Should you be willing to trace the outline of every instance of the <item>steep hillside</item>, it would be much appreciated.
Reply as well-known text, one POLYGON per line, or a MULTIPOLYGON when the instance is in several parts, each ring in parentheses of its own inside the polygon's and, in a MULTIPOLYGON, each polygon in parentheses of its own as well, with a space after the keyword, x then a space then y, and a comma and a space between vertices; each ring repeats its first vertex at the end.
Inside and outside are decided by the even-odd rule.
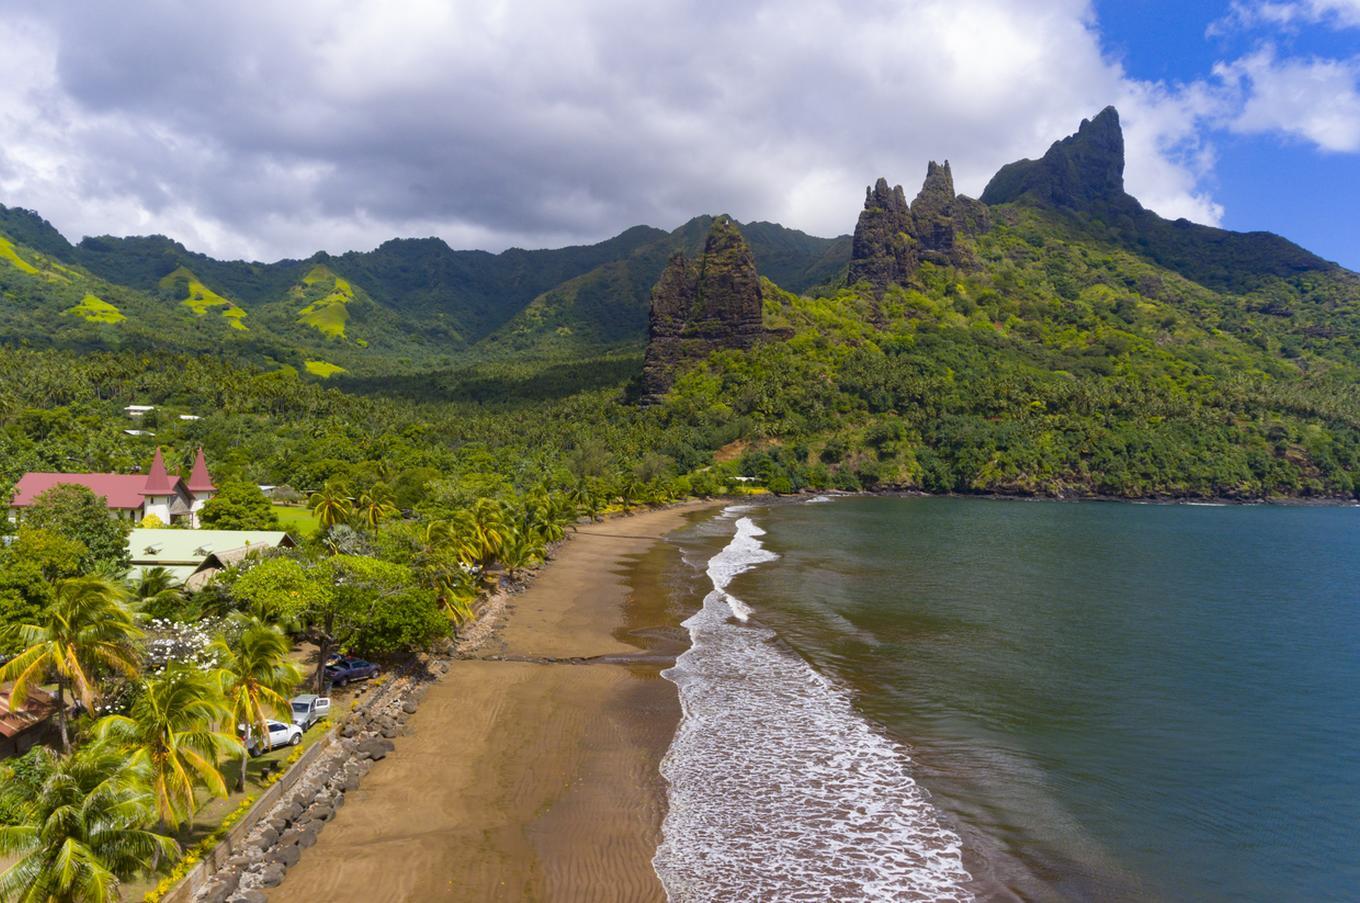
MULTIPOLYGON (((941 167, 931 166, 916 202, 882 180, 866 194, 845 287, 809 298, 764 285, 764 327, 792 337, 717 352, 695 365, 680 363, 662 403, 663 418, 690 429, 695 449, 727 445, 748 473, 778 488, 895 486, 940 491, 1182 498, 1355 497, 1360 487, 1360 277, 1269 234, 1243 235, 1160 219, 1122 192, 1123 141, 1112 109, 1052 148, 1042 161, 1008 165, 987 190, 987 205, 954 196, 941 167), (1183 235, 1186 247, 1174 255, 1162 243, 1167 234, 1183 235)), ((672 294, 664 278, 653 291, 653 317, 663 317, 672 294)))
MULTIPOLYGON (((472 349, 476 357, 492 359, 509 355, 559 359, 614 350, 640 350, 647 336, 649 293, 675 252, 694 257, 701 253, 715 217, 705 215, 694 218, 677 229, 635 249, 628 257, 606 264, 539 295, 515 317, 472 349)), ((850 257, 850 237, 821 238, 771 223, 737 224, 750 247, 761 273, 790 291, 801 292, 842 278, 850 257)))
MULTIPOLYGON (((256 341, 272 348, 271 357, 324 352, 346 356, 348 367, 425 366, 456 355, 472 360, 527 353, 557 357, 597 353, 616 347, 640 348, 646 333, 648 291, 673 251, 698 252, 712 217, 699 217, 670 233, 640 225, 598 244, 549 250, 455 251, 438 239, 393 239, 373 250, 266 263, 214 260, 163 236, 85 238, 74 246, 37 213, 0 206, 0 262, 32 277, 38 273, 18 249, 34 252, 51 276, 60 267, 76 268, 86 278, 153 298, 180 303, 197 315, 218 317, 236 332, 253 331, 256 341)), ((747 226, 756 256, 769 276, 795 292, 839 277, 849 257, 849 239, 821 239, 767 222, 747 226)), ((163 347, 188 350, 202 347, 174 318, 161 318, 156 336, 163 347)), ((84 344, 113 341, 113 332, 82 337, 84 344)), ((138 342, 153 341, 152 334, 141 332, 138 342)))

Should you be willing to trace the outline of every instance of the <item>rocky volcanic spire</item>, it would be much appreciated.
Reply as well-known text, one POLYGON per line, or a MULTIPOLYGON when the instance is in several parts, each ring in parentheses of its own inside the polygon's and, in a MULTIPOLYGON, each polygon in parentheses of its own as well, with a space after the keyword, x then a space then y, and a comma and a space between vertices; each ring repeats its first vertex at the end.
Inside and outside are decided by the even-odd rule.
POLYGON ((762 292, 753 253, 731 217, 720 216, 712 222, 701 257, 691 262, 680 252, 675 252, 652 291, 648 340, 643 373, 644 402, 654 403, 670 386, 679 365, 700 359, 718 348, 747 348, 763 335, 762 316, 762 292))
POLYGON ((1136 201, 1123 191, 1124 143, 1117 111, 1111 105, 1091 120, 1083 120, 1077 133, 1054 143, 1040 161, 1022 160, 1006 165, 996 174, 983 192, 982 201, 988 204, 1013 202, 1023 197, 1051 206, 1075 209, 1083 209, 1104 204, 1137 205, 1136 201))
POLYGON ((959 238, 965 235, 976 235, 988 229, 989 219, 985 206, 972 198, 955 194, 952 174, 948 160, 941 164, 931 161, 921 190, 913 202, 911 208, 920 259, 947 266, 966 267, 975 265, 976 261, 971 251, 959 238))
POLYGON ((923 187, 913 202, 911 208, 915 230, 920 246, 920 258, 944 265, 951 264, 955 247, 954 207, 955 197, 952 175, 947 161, 942 165, 930 160, 923 187))
POLYGON ((867 281, 878 295, 890 284, 905 281, 916 268, 914 228, 911 211, 900 185, 890 189, 885 178, 879 178, 872 189, 867 189, 864 209, 861 213, 854 232, 848 282, 852 285, 861 281, 867 281))
POLYGON ((971 251, 958 239, 963 235, 974 235, 986 230, 989 220, 985 206, 976 200, 955 194, 952 175, 948 161, 941 164, 931 161, 921 190, 908 207, 901 186, 889 190, 886 180, 880 178, 874 187, 866 191, 865 209, 861 214, 854 234, 848 284, 866 280, 880 296, 889 284, 906 284, 923 260, 939 265, 964 267, 976 264, 971 251))

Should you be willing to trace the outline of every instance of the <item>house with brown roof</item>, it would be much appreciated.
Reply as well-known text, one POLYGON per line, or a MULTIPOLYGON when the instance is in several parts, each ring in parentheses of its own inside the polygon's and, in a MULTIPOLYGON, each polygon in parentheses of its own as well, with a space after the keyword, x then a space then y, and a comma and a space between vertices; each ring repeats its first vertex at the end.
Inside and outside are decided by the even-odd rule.
POLYGON ((55 738, 55 729, 52 716, 56 713, 57 705, 54 694, 40 688, 31 689, 23 707, 16 711, 12 710, 10 704, 11 684, 0 686, 0 759, 23 754, 35 745, 52 742, 55 738))
POLYGON ((160 451, 157 447, 150 469, 147 474, 55 473, 33 472, 25 474, 17 483, 10 504, 11 521, 22 519, 23 510, 28 507, 44 492, 58 485, 82 485, 103 498, 110 512, 119 517, 138 523, 153 514, 164 524, 199 528, 201 508, 216 492, 202 448, 198 450, 188 478, 169 475, 160 451))

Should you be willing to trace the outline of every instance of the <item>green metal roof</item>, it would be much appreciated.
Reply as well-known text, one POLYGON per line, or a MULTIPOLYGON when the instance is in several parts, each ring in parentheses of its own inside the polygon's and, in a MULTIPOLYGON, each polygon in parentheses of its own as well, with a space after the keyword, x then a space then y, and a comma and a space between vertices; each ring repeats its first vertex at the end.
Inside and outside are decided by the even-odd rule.
POLYGON ((194 529, 133 529, 128 536, 129 550, 133 564, 151 566, 198 566, 210 556, 244 548, 263 549, 296 545, 286 531, 242 531, 194 529))

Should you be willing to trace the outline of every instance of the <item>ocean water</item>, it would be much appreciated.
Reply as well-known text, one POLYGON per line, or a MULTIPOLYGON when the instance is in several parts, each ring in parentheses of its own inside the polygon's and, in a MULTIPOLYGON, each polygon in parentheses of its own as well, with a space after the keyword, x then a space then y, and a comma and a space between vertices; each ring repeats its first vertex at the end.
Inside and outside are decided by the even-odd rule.
POLYGON ((1169 506, 928 498, 848 498, 730 509, 676 537, 688 566, 705 573, 710 590, 686 625, 693 645, 665 675, 678 686, 684 715, 663 767, 671 801, 654 865, 673 900, 1360 900, 1360 508, 1169 506))

